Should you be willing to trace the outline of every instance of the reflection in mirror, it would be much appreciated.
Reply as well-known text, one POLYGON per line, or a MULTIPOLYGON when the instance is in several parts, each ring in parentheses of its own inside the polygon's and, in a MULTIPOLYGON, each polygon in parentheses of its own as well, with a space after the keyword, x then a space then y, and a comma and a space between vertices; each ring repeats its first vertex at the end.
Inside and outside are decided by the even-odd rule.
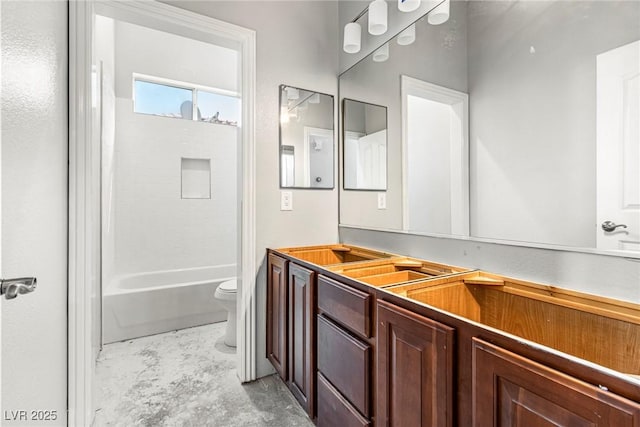
POLYGON ((280 85, 280 188, 311 188, 330 189, 334 187, 334 105, 333 96, 284 85, 280 85))
MULTIPOLYGON (((432 120, 414 118, 411 98, 401 92, 401 76, 409 76, 425 84, 467 94, 470 121, 468 129, 469 235, 475 238, 604 250, 635 258, 640 252, 640 1, 485 1, 451 1, 449 20, 442 25, 430 25, 424 17, 416 22, 406 45, 401 39, 390 40, 386 61, 374 62, 372 54, 339 76, 340 98, 351 98, 388 106, 388 181, 386 210, 377 209, 374 198, 359 192, 340 192, 340 222, 344 225, 425 233, 464 234, 446 230, 446 218, 453 218, 454 203, 439 202, 457 171, 441 174, 442 193, 426 195, 424 186, 434 182, 428 175, 434 172, 435 155, 452 168, 463 162, 450 144, 449 159, 445 155, 447 143, 429 147, 437 152, 414 154, 407 123, 422 124, 426 133, 432 120), (443 215, 436 226, 424 223, 439 206, 450 206, 450 215, 443 215), (601 226, 607 221, 628 226, 609 231, 601 226)), ((448 122, 444 113, 438 125, 448 122)))
POLYGON ((468 201, 468 94, 402 75, 401 80, 401 94, 403 118, 403 181, 404 185, 403 228, 410 231, 467 236, 469 232, 468 201))
POLYGON ((343 132, 344 154, 344 188, 348 190, 386 190, 387 164, 387 111, 385 107, 348 99, 343 99, 343 132))

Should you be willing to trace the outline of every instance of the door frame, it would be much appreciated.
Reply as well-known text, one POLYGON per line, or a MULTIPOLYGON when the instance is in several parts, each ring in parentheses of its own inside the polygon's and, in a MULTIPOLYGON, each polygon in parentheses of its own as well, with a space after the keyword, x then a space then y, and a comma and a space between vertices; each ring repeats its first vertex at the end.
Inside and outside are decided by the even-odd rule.
MULTIPOLYGON (((459 127, 460 131, 451 135, 452 144, 451 151, 450 172, 452 180, 452 189, 456 189, 458 196, 451 199, 451 208, 452 216, 451 221, 453 234, 468 236, 470 227, 469 216, 469 94, 417 79, 406 75, 401 75, 402 144, 402 173, 403 203, 403 230, 408 231, 410 224, 408 194, 409 177, 408 172, 408 96, 412 95, 438 102, 451 105, 460 119, 459 127)), ((434 233, 424 233, 428 235, 434 233)))
POLYGON ((69 229, 68 330, 68 426, 89 426, 94 418, 94 396, 95 354, 92 347, 93 311, 91 289, 96 280, 100 280, 100 173, 96 174, 95 167, 100 165, 100 140, 96 136, 92 106, 92 68, 95 7, 108 8, 124 15, 137 17, 171 29, 176 27, 205 34, 213 39, 220 40, 237 50, 241 59, 242 124, 240 130, 242 144, 241 155, 242 168, 240 228, 241 242, 240 257, 241 275, 238 290, 238 375, 242 383, 256 379, 256 307, 254 295, 257 270, 256 252, 255 129, 256 65, 256 32, 251 30, 155 1, 135 0, 103 0, 69 1, 69 229))

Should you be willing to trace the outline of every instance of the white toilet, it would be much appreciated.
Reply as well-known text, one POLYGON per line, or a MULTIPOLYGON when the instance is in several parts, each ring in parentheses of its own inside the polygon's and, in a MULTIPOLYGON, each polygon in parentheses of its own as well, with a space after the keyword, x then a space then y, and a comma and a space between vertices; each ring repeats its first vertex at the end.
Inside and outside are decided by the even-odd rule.
POLYGON ((233 279, 221 283, 216 289, 214 297, 218 303, 220 303, 228 313, 224 342, 227 346, 236 347, 236 311, 237 279, 233 279))

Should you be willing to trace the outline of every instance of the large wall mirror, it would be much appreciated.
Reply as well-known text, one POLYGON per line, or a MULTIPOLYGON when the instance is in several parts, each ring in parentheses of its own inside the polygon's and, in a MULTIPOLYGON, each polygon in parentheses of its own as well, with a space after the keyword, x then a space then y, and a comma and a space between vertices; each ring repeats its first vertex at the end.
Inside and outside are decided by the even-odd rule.
POLYGON ((640 1, 487 1, 451 1, 449 20, 441 25, 430 25, 424 16, 380 49, 385 60, 375 61, 376 51, 342 74, 339 80, 339 97, 387 107, 387 171, 386 208, 380 208, 375 192, 340 190, 340 221, 342 225, 404 231, 421 234, 470 236, 474 238, 538 245, 594 249, 639 258, 640 254, 640 1), (614 229, 607 221, 627 226, 614 229))
POLYGON ((334 188, 334 101, 333 96, 290 86, 280 85, 280 188, 304 188, 329 189, 334 188))

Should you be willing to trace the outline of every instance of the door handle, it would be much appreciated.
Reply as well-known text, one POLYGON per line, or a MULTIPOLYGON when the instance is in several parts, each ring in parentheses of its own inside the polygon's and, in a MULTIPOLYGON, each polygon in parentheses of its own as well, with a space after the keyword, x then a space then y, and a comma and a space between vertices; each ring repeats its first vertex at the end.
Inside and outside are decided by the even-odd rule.
POLYGON ((26 294, 35 291, 37 284, 37 279, 34 277, 22 277, 24 278, 6 279, 0 279, 0 295, 4 295, 6 299, 10 300, 16 298, 20 294, 26 294))
POLYGON ((610 221, 606 221, 602 223, 602 229, 607 232, 611 232, 615 231, 618 227, 627 228, 627 225, 623 224, 615 224, 614 222, 610 221))

